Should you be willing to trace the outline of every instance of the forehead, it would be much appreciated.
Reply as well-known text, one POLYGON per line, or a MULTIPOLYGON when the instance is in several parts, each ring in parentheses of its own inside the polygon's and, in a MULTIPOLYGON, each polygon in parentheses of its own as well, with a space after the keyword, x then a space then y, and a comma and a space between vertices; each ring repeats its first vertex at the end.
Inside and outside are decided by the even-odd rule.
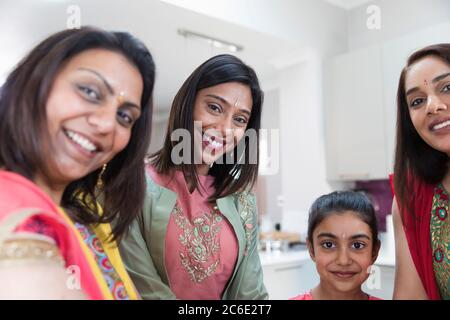
POLYGON ((407 70, 405 81, 405 86, 407 89, 411 87, 420 86, 426 79, 428 83, 429 82, 436 77, 444 73, 450 72, 450 65, 438 57, 432 56, 428 56, 419 60, 410 66, 407 70))
POLYGON ((64 67, 65 70, 73 70, 81 67, 86 68, 92 68, 95 70, 100 70, 111 75, 119 75, 126 73, 132 76, 137 76, 140 80, 140 73, 137 67, 128 60, 122 53, 105 49, 88 49, 70 58, 64 67))
POLYGON ((224 98, 237 98, 251 100, 252 98, 250 89, 248 85, 237 82, 227 82, 229 83, 224 83, 206 88, 199 90, 198 94, 203 95, 214 94, 219 95, 224 98))
POLYGON ((356 234, 365 234, 369 236, 371 235, 371 230, 369 225, 363 221, 357 213, 353 211, 347 211, 340 213, 335 213, 331 214, 319 223, 316 227, 314 231, 313 237, 317 236, 320 233, 331 233, 335 235, 340 238, 344 236, 345 237, 349 237, 356 234))

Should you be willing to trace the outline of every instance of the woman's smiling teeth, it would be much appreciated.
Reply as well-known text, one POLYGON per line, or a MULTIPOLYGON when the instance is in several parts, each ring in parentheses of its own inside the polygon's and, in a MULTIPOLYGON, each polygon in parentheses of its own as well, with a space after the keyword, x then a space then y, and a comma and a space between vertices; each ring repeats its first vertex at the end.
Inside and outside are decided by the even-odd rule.
POLYGON ((223 143, 220 142, 213 139, 209 136, 205 135, 203 135, 203 141, 208 143, 213 149, 219 149, 223 147, 223 143))
POLYGON ((67 137, 68 137, 74 142, 87 151, 91 153, 97 152, 99 150, 98 149, 95 144, 84 137, 83 137, 75 132, 70 130, 64 130, 65 133, 67 137))
POLYGON ((450 120, 448 120, 446 121, 441 123, 433 126, 432 129, 433 130, 438 130, 450 125, 450 120))

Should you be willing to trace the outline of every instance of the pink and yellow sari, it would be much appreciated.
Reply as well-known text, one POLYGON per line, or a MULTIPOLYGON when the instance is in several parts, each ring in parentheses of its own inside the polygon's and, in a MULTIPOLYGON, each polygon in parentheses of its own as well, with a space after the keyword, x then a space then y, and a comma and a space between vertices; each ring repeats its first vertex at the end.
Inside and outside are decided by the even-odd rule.
MULTIPOLYGON (((0 246, 7 235, 16 232, 20 232, 22 226, 28 221, 38 218, 51 233, 65 262, 65 267, 76 266, 80 269, 79 277, 81 288, 88 298, 96 300, 115 299, 106 281, 92 251, 85 242, 74 224, 64 211, 60 208, 43 192, 31 181, 17 174, 0 170, 0 246)), ((128 293, 129 299, 138 299, 138 295, 126 271, 115 243, 107 243, 106 239, 111 230, 109 224, 102 224, 95 228, 95 232, 105 252, 109 259, 109 263, 114 267, 128 293)))

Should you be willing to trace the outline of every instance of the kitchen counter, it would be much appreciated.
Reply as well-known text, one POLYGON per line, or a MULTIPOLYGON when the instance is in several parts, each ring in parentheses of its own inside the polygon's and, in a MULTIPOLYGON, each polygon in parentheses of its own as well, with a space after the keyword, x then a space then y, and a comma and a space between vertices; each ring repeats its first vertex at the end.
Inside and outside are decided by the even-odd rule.
POLYGON ((275 251, 269 252, 261 251, 260 256, 261 264, 264 266, 269 266, 281 264, 292 263, 299 263, 310 259, 309 252, 306 250, 290 250, 286 251, 275 251))

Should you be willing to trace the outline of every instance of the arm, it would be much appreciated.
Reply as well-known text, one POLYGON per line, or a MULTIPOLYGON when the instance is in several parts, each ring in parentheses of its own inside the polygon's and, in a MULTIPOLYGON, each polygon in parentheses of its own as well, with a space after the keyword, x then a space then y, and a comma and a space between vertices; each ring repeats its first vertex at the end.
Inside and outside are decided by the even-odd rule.
MULTIPOLYGON (((129 229, 127 234, 120 243, 120 250, 123 261, 129 274, 142 298, 147 300, 170 299, 177 299, 168 286, 162 281, 154 264, 145 240, 143 236, 144 232, 150 232, 150 230, 146 230, 144 229, 141 215, 138 218, 134 220, 129 229)), ((150 207, 146 200, 145 206, 150 209, 150 207)))
POLYGON ((394 228, 395 238, 396 264, 394 294, 393 298, 398 300, 409 299, 428 299, 428 298, 411 256, 402 221, 397 204, 396 200, 394 197, 392 208, 394 228))
POLYGON ((86 299, 87 297, 81 289, 71 289, 67 284, 69 279, 69 275, 64 267, 64 261, 59 252, 58 248, 53 241, 43 239, 43 237, 37 240, 32 234, 30 237, 22 237, 19 239, 10 239, 5 241, 0 250, 0 284, 0 299, 22 299, 43 300, 50 299, 54 300, 67 299, 86 299), (52 257, 48 258, 51 251, 52 257))

